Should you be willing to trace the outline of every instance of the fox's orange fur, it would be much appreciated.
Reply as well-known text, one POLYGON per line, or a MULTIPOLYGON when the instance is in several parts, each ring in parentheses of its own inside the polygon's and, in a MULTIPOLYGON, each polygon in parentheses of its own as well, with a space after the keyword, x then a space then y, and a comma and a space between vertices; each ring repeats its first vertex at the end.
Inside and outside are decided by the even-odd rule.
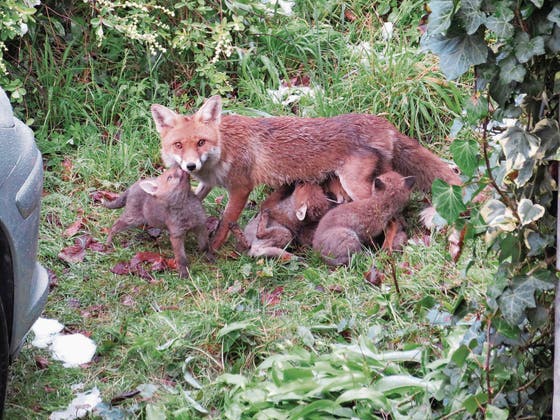
POLYGON ((182 115, 160 105, 152 105, 152 114, 162 141, 162 159, 167 166, 177 165, 189 172, 201 182, 196 193, 203 199, 213 186, 222 186, 228 190, 229 199, 220 224, 214 236, 212 244, 213 249, 220 247, 227 238, 230 223, 237 221, 253 188, 261 183, 276 187, 298 181, 320 182, 333 174, 337 175, 344 190, 353 201, 369 197, 373 179, 380 174, 393 169, 406 176, 415 175, 419 189, 429 191, 434 179, 440 178, 451 184, 457 184, 461 181, 448 165, 413 139, 402 134, 384 118, 365 114, 349 114, 326 118, 277 117, 257 118, 235 115, 221 115, 221 98, 215 96, 208 99, 202 107, 191 116, 182 115))

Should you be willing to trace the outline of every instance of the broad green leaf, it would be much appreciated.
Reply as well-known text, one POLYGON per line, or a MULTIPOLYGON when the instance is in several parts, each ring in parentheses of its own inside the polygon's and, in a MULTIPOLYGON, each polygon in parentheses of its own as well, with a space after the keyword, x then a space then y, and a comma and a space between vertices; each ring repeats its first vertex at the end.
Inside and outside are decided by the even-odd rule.
POLYGON ((457 366, 461 367, 463 366, 465 361, 469 355, 470 351, 468 347, 464 345, 461 345, 458 349, 454 351, 451 357, 451 360, 457 364, 457 366))
POLYGON ((514 31, 514 26, 510 22, 514 19, 515 15, 513 11, 508 4, 501 2, 493 14, 489 15, 485 24, 487 28, 496 34, 499 39, 504 39, 509 38, 513 35, 514 31))
POLYGON ((443 33, 450 27, 452 18, 454 11, 454 0, 434 0, 430 2, 431 12, 428 19, 427 31, 431 34, 438 34, 443 33))
POLYGON ((485 415, 485 420, 507 420, 509 417, 509 411, 506 409, 501 409, 493 405, 488 405, 486 406, 485 415))
POLYGON ((304 326, 298 326, 297 328, 297 332, 299 336, 302 340, 305 345, 311 348, 312 348, 315 342, 315 339, 310 329, 304 326))
POLYGON ((243 388, 247 385, 248 381, 247 377, 243 375, 239 374, 229 374, 225 373, 227 374, 223 374, 216 378, 216 382, 221 383, 226 383, 226 384, 238 386, 238 387, 243 388))
POLYGON ((187 403, 200 413, 205 414, 209 414, 208 410, 199 403, 193 398, 191 397, 190 392, 186 391, 183 391, 183 395, 187 403))
POLYGON ((318 400, 308 404, 302 405, 297 407, 293 409, 289 412, 289 418, 294 420, 301 419, 309 418, 310 414, 327 413, 332 413, 341 406, 336 403, 329 400, 318 400))
POLYGON ((456 221, 461 213, 467 209, 462 199, 462 192, 460 186, 452 186, 437 178, 432 185, 432 189, 433 203, 438 213, 450 223, 452 223, 456 221))
POLYGON ((434 381, 430 381, 412 376, 408 375, 392 375, 383 377, 378 380, 372 385, 372 389, 387 395, 395 393, 403 394, 415 392, 419 390, 423 390, 429 393, 435 392, 441 383, 434 381))
POLYGON ((554 27, 552 34, 547 41, 547 47, 554 53, 560 51, 560 24, 556 24, 554 27))
POLYGON ((548 245, 552 245, 554 238, 550 235, 543 236, 538 232, 537 232, 528 229, 524 231, 524 243, 528 250, 528 256, 536 256, 541 255, 548 245))
POLYGON ((474 95, 469 97, 466 101, 465 105, 466 117, 467 121, 472 125, 476 125, 488 115, 488 100, 482 96, 474 95))
POLYGON ((443 72, 448 79, 456 79, 466 72, 472 66, 486 62, 488 54, 488 48, 481 34, 477 33, 473 35, 466 34, 452 37, 446 37, 439 35, 435 35, 423 38, 423 46, 439 56, 440 60, 440 66, 443 72))
POLYGON ((535 135, 541 140, 541 152, 546 160, 559 160, 560 156, 559 152, 560 148, 560 129, 557 121, 549 118, 544 118, 538 122, 532 132, 535 135))
POLYGON ((351 401, 364 400, 370 400, 376 409, 388 411, 390 410, 390 404, 382 393, 378 391, 364 387, 355 389, 351 389, 344 392, 337 398, 335 402, 339 404, 343 404, 351 401))
POLYGON ((510 83, 513 81, 521 82, 524 80, 526 73, 525 67, 519 64, 515 56, 509 56, 500 62, 500 81, 503 83, 510 83))
POLYGON ((520 221, 523 226, 533 222, 541 218, 545 213, 545 208, 539 204, 533 204, 532 200, 526 199, 521 199, 518 204, 518 208, 517 210, 520 217, 520 221))
POLYGON ((486 22, 486 16, 484 12, 480 10, 481 0, 462 0, 460 4, 460 8, 458 12, 458 18, 462 21, 466 31, 468 35, 474 34, 480 26, 486 22))
POLYGON ((167 416, 164 408, 160 406, 157 406, 153 404, 147 404, 145 410, 145 419, 148 420, 166 420, 167 416))
POLYGON ((473 175, 475 170, 478 166, 479 162, 478 151, 479 153, 479 147, 477 142, 473 140, 454 140, 450 147, 451 152, 453 156, 453 160, 458 166, 462 173, 469 177, 473 175))
POLYGON ((523 283, 517 287, 505 289, 498 301, 500 309, 506 321, 513 325, 518 325, 525 317, 525 310, 528 308, 535 308, 535 302, 534 297, 535 289, 533 285, 529 283, 523 283))
POLYGON ((513 231, 517 225, 517 220, 510 209, 502 202, 496 199, 490 199, 481 209, 480 214, 484 221, 491 227, 495 227, 507 232, 513 231))
POLYGON ((244 321, 235 322, 228 324, 225 325, 218 333, 216 337, 221 338, 225 336, 234 331, 243 330, 248 328, 246 327, 252 326, 252 321, 250 320, 246 320, 244 321))
POLYGON ((547 15, 547 19, 552 22, 553 22, 557 25, 560 26, 560 4, 555 4, 553 8, 549 14, 547 15))
POLYGON ((288 368, 283 370, 283 380, 287 382, 295 380, 304 379, 308 379, 313 378, 313 371, 309 368, 299 368, 296 367, 292 368, 288 368))
POLYGON ((521 128, 514 126, 516 127, 511 127, 498 139, 500 144, 502 147, 506 160, 506 167, 508 171, 522 169, 526 161, 531 158, 535 157, 539 149, 540 143, 540 139, 536 136, 529 133, 521 128))
POLYGON ((463 405, 467 411, 471 414, 475 414, 479 407, 486 403, 488 400, 488 395, 485 393, 480 393, 476 395, 472 395, 468 397, 463 401, 463 405))
POLYGON ((542 8, 543 4, 544 4, 544 0, 531 0, 532 3, 538 8, 542 8))
POLYGON ((544 44, 544 38, 540 36, 530 38, 528 33, 521 32, 516 35, 515 40, 515 54, 517 58, 520 63, 524 63, 528 62, 531 58, 537 55, 541 55, 545 53, 544 44))

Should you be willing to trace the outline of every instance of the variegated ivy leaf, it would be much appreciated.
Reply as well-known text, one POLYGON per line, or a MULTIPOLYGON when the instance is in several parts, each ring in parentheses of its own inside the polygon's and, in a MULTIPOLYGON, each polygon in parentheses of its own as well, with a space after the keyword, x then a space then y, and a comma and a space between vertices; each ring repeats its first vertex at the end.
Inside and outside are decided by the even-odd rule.
POLYGON ((517 210, 521 220, 520 221, 523 226, 533 222, 539 219, 543 216, 545 212, 545 208, 539 204, 534 204, 531 200, 527 199, 523 199, 519 201, 517 210))
POLYGON ((502 202, 496 199, 491 199, 481 208, 480 213, 481 216, 488 226, 498 228, 504 231, 510 232, 515 230, 518 221, 513 214, 513 212, 502 202))
POLYGON ((555 238, 551 235, 542 235, 538 232, 528 229, 524 230, 524 243, 528 250, 527 255, 531 257, 540 255, 549 246, 553 245, 555 238))
POLYGON ((540 139, 537 137, 518 127, 513 126, 509 128, 498 140, 503 150, 506 160, 506 168, 508 171, 515 170, 519 170, 523 168, 526 161, 536 156, 540 145, 540 139))

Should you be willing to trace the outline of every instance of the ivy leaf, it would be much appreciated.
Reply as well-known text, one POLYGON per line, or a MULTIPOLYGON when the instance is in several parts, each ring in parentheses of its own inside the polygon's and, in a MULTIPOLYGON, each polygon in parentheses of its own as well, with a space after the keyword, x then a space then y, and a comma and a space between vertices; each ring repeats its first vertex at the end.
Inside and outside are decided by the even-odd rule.
POLYGON ((560 24, 556 24, 554 27, 552 35, 549 38, 547 42, 547 47, 554 53, 560 51, 560 24))
POLYGON ((516 58, 513 56, 509 56, 500 62, 500 82, 507 84, 513 82, 511 81, 523 82, 526 74, 526 70, 524 66, 520 65, 516 58))
POLYGON ((432 189, 433 203, 438 213, 450 223, 450 224, 456 221, 461 213, 467 209, 462 199, 462 191, 460 187, 454 185, 452 186, 437 178, 432 185, 432 189))
POLYGON ((531 0, 531 1, 536 7, 540 9, 541 8, 542 8, 544 1, 545 0, 531 0))
POLYGON ((549 14, 547 15, 547 19, 552 22, 555 23, 560 26, 560 4, 555 4, 553 8, 549 14))
POLYGON ((522 169, 526 161, 534 157, 539 150, 540 142, 539 138, 518 127, 511 127, 498 139, 506 158, 506 170, 518 170, 522 169))
POLYGON ((523 199, 519 201, 517 210, 519 215, 522 226, 524 226, 537 220, 541 218, 545 213, 545 209, 542 205, 538 204, 534 204, 531 200, 527 199, 523 199))
POLYGON ((514 216, 512 211, 502 202, 496 199, 491 199, 481 208, 480 213, 481 216, 485 222, 490 227, 495 227, 507 232, 513 231, 517 225, 517 220, 514 216))
POLYGON ((484 12, 480 10, 481 0, 462 0, 460 8, 458 12, 458 16, 463 23, 466 31, 468 35, 474 34, 480 26, 486 22, 486 16, 484 12))
POLYGON ((522 322, 525 317, 525 310, 528 308, 534 308, 535 306, 534 294, 535 290, 532 284, 524 283, 513 289, 509 288, 505 290, 502 295, 498 300, 500 309, 506 321, 512 325, 517 325, 522 322))
POLYGON ((471 66, 486 62, 488 54, 488 49, 483 37, 480 33, 473 35, 462 35, 451 37, 445 37, 441 35, 436 35, 423 38, 423 45, 430 50, 440 58, 440 66, 443 72, 448 79, 456 79, 466 72, 471 66))
POLYGON ((495 33, 498 38, 503 39, 512 37, 514 32, 514 27, 510 22, 515 18, 514 12, 510 9, 509 5, 503 4, 505 3, 500 3, 496 9, 495 13, 487 17, 486 26, 487 28, 495 33))
POLYGON ((450 147, 454 162, 458 165, 462 173, 469 177, 473 175, 475 170, 478 166, 479 159, 478 154, 479 148, 478 143, 474 140, 455 140, 450 147))
POLYGON ((427 31, 431 34, 439 34, 443 33, 450 27, 451 23, 451 19, 453 15, 454 11, 454 0, 435 0, 430 2, 430 6, 431 12, 428 19, 427 31))
POLYGON ((528 34, 524 32, 520 32, 515 38, 515 54, 517 58, 520 63, 525 63, 529 61, 533 56, 545 54, 544 43, 543 37, 539 36, 535 37, 531 39, 528 34))
POLYGON ((507 420, 509 417, 509 411, 506 409, 499 408, 493 405, 488 404, 487 406, 486 404, 485 415, 485 420, 507 420))
POLYGON ((528 250, 527 254, 529 257, 541 255, 542 253, 548 246, 553 244, 554 238, 550 235, 543 236, 538 232, 537 232, 528 229, 524 231, 524 243, 528 250))

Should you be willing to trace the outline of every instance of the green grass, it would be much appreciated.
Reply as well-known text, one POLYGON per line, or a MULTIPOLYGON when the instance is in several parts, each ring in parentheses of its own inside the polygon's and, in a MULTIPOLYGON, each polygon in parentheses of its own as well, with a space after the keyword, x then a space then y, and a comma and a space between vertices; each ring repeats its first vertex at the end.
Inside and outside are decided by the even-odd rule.
MULTIPOLYGON (((192 278, 183 281, 172 271, 156 273, 154 284, 136 276, 119 276, 109 271, 117 262, 129 260, 136 252, 150 250, 173 256, 166 234, 155 239, 137 229, 118 235, 113 253, 87 252, 83 263, 66 264, 56 255, 75 239, 63 237, 63 231, 79 217, 84 217, 84 226, 78 234, 88 234, 102 242, 118 213, 95 204, 89 194, 97 190, 122 191, 138 178, 157 173, 159 166, 159 141, 149 114, 149 104, 156 102, 183 109, 186 101, 153 75, 141 78, 127 68, 126 56, 116 63, 84 62, 71 47, 54 52, 47 44, 35 64, 46 92, 36 92, 41 110, 35 117, 34 129, 46 163, 45 188, 39 250, 41 262, 57 276, 59 284, 52 289, 44 316, 58 319, 72 330, 87 332, 99 347, 94 362, 82 368, 65 369, 45 352, 26 344, 13 366, 5 418, 46 418, 51 411, 64 409, 73 397, 72 385, 82 382, 84 391, 97 386, 105 403, 143 384, 158 384, 158 391, 147 400, 135 395, 116 406, 133 418, 149 418, 152 412, 166 412, 170 418, 198 418, 200 413, 184 392, 210 411, 211 417, 220 418, 233 393, 233 387, 216 379, 225 373, 243 375, 253 382, 257 366, 271 355, 293 352, 302 347, 315 355, 328 354, 334 344, 343 344, 375 332, 374 346, 380 351, 404 350, 421 345, 430 357, 441 356, 446 329, 429 322, 426 314, 434 308, 450 312, 460 304, 474 311, 483 302, 486 284, 494 271, 492 261, 478 262, 464 275, 471 248, 482 245, 469 242, 459 263, 453 263, 446 249, 445 234, 431 233, 429 247, 421 244, 424 233, 418 226, 417 205, 412 204, 407 212, 409 236, 420 240, 391 257, 373 249, 354 256, 350 265, 331 271, 313 252, 303 252, 299 262, 284 263, 273 259, 254 259, 233 253, 232 240, 220 250, 217 262, 210 264, 196 254, 193 242, 187 242, 192 278), (363 276, 373 265, 386 276, 382 287, 371 286, 363 276), (39 355, 49 358, 48 366, 41 370, 34 361, 39 355), (401 293, 397 295, 390 272, 393 264, 401 293), (195 378, 202 388, 197 390, 191 378, 195 378), (72 164, 64 170, 63 159, 72 164)), ((305 21, 295 19, 289 27, 272 29, 272 35, 258 38, 258 55, 240 60, 236 82, 237 98, 228 101, 225 108, 248 114, 257 111, 272 114, 334 115, 349 112, 382 113, 404 132, 421 140, 442 155, 448 154, 445 138, 466 93, 464 86, 442 80, 433 58, 418 53, 415 20, 408 15, 397 15, 394 38, 388 44, 381 39, 378 26, 366 24, 366 13, 358 14, 357 22, 340 25, 336 18, 342 10, 324 12, 333 20, 309 27, 305 21), (279 78, 291 77, 301 71, 323 92, 313 100, 303 99, 296 110, 273 103, 266 89, 278 87, 279 78), (348 51, 348 43, 370 42, 373 52, 362 62, 348 51)), ((219 199, 226 192, 216 188, 204 202, 207 213, 218 216, 225 206, 219 199)), ((242 225, 255 213, 255 206, 244 211, 242 225)), ((257 203, 265 196, 261 187, 251 195, 257 203)), ((406 2, 405 9, 417 11, 418 2, 406 2)))

